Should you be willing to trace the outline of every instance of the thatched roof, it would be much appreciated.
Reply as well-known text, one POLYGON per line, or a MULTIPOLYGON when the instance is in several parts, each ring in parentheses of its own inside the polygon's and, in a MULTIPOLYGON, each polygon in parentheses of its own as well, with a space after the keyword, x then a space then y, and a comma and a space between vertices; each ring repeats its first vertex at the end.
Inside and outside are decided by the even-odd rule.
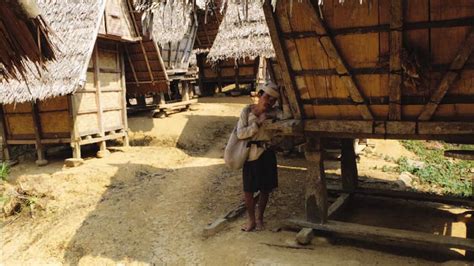
POLYGON ((275 55, 262 7, 261 1, 249 1, 247 8, 242 0, 241 3, 228 0, 225 14, 213 45, 207 57, 208 61, 214 61, 223 60, 231 58, 237 59, 250 58, 252 59, 261 56, 267 58, 274 57, 275 55))
POLYGON ((40 11, 44 18, 49 24, 54 33, 51 37, 51 42, 59 47, 59 51, 56 56, 56 60, 49 61, 44 63, 46 70, 39 79, 30 69, 34 69, 34 64, 30 61, 26 63, 27 71, 25 74, 26 81, 20 80, 6 80, 0 81, 0 103, 8 103, 41 100, 51 97, 72 93, 85 82, 88 63, 91 56, 98 32, 100 23, 105 7, 105 0, 86 0, 76 1, 54 0, 38 0, 40 11))
POLYGON ((41 69, 43 67, 42 62, 54 58, 55 48, 50 42, 49 37, 50 30, 43 17, 36 3, 30 0, 8 0, 6 1, 0 1, 0 78, 8 78, 19 79, 25 74, 27 66, 26 61, 29 60, 35 68, 41 69), (38 44, 38 35, 40 40, 38 44))

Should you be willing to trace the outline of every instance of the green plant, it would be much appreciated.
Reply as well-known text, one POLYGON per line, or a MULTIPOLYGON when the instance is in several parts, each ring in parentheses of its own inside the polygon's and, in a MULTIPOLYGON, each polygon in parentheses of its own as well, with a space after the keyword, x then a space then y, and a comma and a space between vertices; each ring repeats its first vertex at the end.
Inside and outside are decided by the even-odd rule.
POLYGON ((9 171, 10 173, 10 168, 8 164, 9 163, 2 162, 0 166, 0 178, 4 181, 6 181, 8 177, 9 171))
POLYGON ((473 149, 473 147, 469 145, 461 145, 457 146, 450 144, 443 143, 443 149, 428 149, 422 141, 405 140, 407 141, 402 141, 403 146, 414 153, 425 163, 423 167, 417 167, 409 163, 408 159, 403 157, 398 160, 399 168, 399 172, 409 172, 419 177, 421 182, 421 183, 441 186, 446 194, 450 194, 459 195, 467 197, 472 196, 473 192, 472 176, 471 169, 474 168, 474 162, 462 160, 454 160, 444 157, 444 149, 473 149))

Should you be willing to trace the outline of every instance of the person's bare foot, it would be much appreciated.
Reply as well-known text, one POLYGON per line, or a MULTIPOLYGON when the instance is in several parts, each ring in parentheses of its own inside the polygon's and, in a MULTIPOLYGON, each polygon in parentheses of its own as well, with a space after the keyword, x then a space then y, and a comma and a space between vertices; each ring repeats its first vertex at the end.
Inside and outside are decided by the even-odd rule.
POLYGON ((256 224, 255 230, 257 231, 261 231, 265 230, 264 224, 263 220, 258 220, 257 219, 256 224))
POLYGON ((247 232, 251 232, 255 230, 257 225, 255 222, 249 222, 241 227, 241 231, 247 232))

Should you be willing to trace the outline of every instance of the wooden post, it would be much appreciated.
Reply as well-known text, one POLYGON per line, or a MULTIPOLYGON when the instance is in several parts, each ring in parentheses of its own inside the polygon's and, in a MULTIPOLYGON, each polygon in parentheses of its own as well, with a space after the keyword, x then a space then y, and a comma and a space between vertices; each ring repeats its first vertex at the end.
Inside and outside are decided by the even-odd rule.
POLYGON ((355 150, 354 143, 354 139, 341 139, 341 169, 342 183, 343 189, 351 191, 357 188, 358 178, 358 172, 357 167, 355 150))
MULTIPOLYGON (((99 60, 99 56, 98 41, 94 48, 93 62, 94 72, 94 84, 96 89, 96 93, 97 115, 99 127, 99 132, 101 138, 105 137, 104 124, 102 116, 103 114, 103 109, 101 96, 100 75, 99 60)), ((99 150, 97 153, 97 157, 101 158, 106 157, 109 153, 106 147, 106 142, 107 141, 103 140, 99 142, 99 150)))
POLYGON ((235 89, 238 89, 236 90, 240 89, 239 82, 239 65, 238 61, 236 61, 235 70, 235 89))
POLYGON ((2 156, 1 160, 4 161, 10 161, 10 153, 9 146, 7 142, 7 131, 5 126, 6 122, 4 113, 3 106, 0 106, 0 135, 1 133, 0 139, 1 137, 0 143, 1 147, 0 148, 0 155, 2 156))
POLYGON ((199 69, 198 76, 198 84, 201 95, 206 95, 206 94, 203 81, 204 79, 204 66, 203 62, 205 59, 205 58, 204 54, 198 54, 197 56, 196 54, 197 64, 199 69))
POLYGON ((160 92, 160 101, 159 105, 162 105, 166 104, 165 97, 164 93, 162 92, 160 92))
POLYGON ((122 96, 121 100, 122 104, 122 121, 124 137, 123 138, 123 145, 124 147, 128 147, 129 145, 128 130, 127 107, 126 82, 125 69, 125 65, 124 56, 123 50, 126 50, 126 46, 124 45, 120 47, 117 44, 117 50, 119 50, 122 52, 118 54, 120 64, 121 76, 121 84, 122 96))
POLYGON ((306 217, 308 221, 313 222, 318 221, 318 216, 321 223, 325 223, 327 221, 328 211, 328 207, 327 190, 323 163, 321 141, 319 137, 307 137, 305 156, 309 162, 308 166, 306 191, 305 200, 306 217))
POLYGON ((223 89, 222 81, 221 68, 221 64, 220 60, 217 64, 217 68, 218 82, 218 92, 221 93, 222 93, 222 87, 223 89))
POLYGON ((45 152, 43 148, 43 146, 41 142, 41 126, 39 110, 37 104, 37 102, 32 102, 31 104, 33 121, 34 125, 35 137, 35 142, 37 154, 37 159, 35 163, 39 166, 43 166, 47 164, 48 164, 48 162, 45 158, 45 152))
POLYGON ((402 81, 401 58, 401 52, 403 44, 402 36, 403 18, 403 0, 391 0, 390 15, 391 18, 390 23, 390 67, 389 90, 389 120, 401 120, 401 87, 402 81))
POLYGON ((182 82, 182 101, 185 102, 190 100, 189 95, 189 82, 185 80, 180 81, 182 82))

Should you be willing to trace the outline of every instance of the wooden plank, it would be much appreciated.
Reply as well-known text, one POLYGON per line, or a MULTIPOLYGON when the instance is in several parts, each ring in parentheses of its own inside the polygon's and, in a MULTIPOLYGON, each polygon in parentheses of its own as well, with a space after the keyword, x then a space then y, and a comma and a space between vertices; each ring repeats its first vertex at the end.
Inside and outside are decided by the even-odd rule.
POLYGON ((474 49, 474 26, 470 31, 465 41, 458 51, 457 55, 455 57, 451 63, 450 68, 444 76, 435 91, 431 96, 429 103, 425 105, 425 107, 417 119, 421 121, 426 121, 430 120, 438 107, 438 106, 458 76, 460 71, 462 70, 466 62, 474 49))
MULTIPOLYGON (((361 115, 364 120, 373 120, 374 118, 370 110, 366 101, 361 93, 360 89, 355 82, 350 72, 346 62, 336 47, 333 40, 328 36, 322 36, 319 40, 327 55, 332 60, 335 65, 335 68, 338 74, 341 75, 340 79, 345 86, 352 100, 356 103, 361 115)), ((312 7, 316 25, 317 25, 315 31, 319 34, 328 34, 329 31, 328 28, 319 16, 319 12, 316 10, 315 3, 311 2, 312 7)))
POLYGON ((266 0, 263 7, 266 21, 268 26, 273 46, 275 50, 277 60, 281 69, 281 73, 289 101, 291 110, 295 119, 302 119, 302 114, 298 95, 296 91, 296 86, 295 82, 294 77, 291 76, 291 70, 289 66, 289 60, 288 55, 283 48, 284 42, 281 37, 281 31, 277 20, 274 13, 271 5, 270 0, 266 0))
POLYGON ((346 205, 351 197, 351 195, 347 193, 342 193, 330 206, 328 210, 328 218, 330 218, 336 215, 336 213, 346 205))
POLYGON ((448 157, 453 158, 464 160, 474 160, 474 151, 472 150, 447 150, 444 152, 444 156, 448 157))
POLYGON ((282 120, 274 122, 267 120, 262 124, 262 128, 266 130, 272 131, 273 134, 282 135, 303 135, 303 123, 301 120, 291 119, 289 120, 282 120))
POLYGON ((312 228, 319 231, 335 233, 343 237, 367 241, 371 241, 386 244, 392 244, 394 243, 414 245, 427 248, 456 248, 473 251, 474 249, 474 239, 469 239, 440 235, 435 235, 427 233, 412 231, 379 227, 350 223, 335 221, 331 220, 324 224, 318 224, 300 220, 289 220, 289 224, 300 226, 304 228, 312 228))
POLYGON ((391 0, 390 13, 390 65, 389 88, 389 111, 388 120, 401 120, 402 116, 401 111, 401 86, 402 82, 401 69, 401 52, 403 44, 402 32, 403 22, 403 0, 391 0))

